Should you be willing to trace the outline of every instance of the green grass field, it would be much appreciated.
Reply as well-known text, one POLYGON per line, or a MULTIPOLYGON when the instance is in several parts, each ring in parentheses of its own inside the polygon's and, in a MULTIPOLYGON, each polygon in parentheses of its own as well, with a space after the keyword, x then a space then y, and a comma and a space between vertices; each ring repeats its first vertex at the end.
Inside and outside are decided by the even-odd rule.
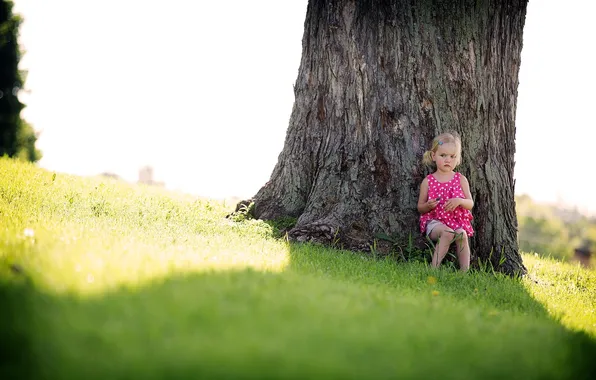
POLYGON ((445 266, 435 272, 420 262, 403 263, 309 245, 291 244, 275 237, 274 226, 255 220, 232 221, 224 217, 235 205, 99 178, 82 178, 49 172, 26 164, 0 158, 0 378, 69 379, 275 379, 340 378, 461 379, 589 379, 596 373, 596 273, 573 265, 523 254, 530 275, 520 280, 479 272, 462 274, 445 266))

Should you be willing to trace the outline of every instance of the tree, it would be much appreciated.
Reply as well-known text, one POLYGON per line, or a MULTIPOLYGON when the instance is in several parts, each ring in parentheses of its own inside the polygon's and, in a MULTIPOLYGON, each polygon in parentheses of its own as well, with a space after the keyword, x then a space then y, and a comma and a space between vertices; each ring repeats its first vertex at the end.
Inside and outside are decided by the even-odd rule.
POLYGON ((24 86, 24 73, 20 71, 18 67, 21 56, 18 41, 18 32, 22 18, 12 13, 13 1, 0 0, 0 156, 7 155, 11 157, 17 157, 27 161, 37 162, 41 157, 41 153, 35 147, 37 136, 30 124, 21 118, 21 112, 25 106, 18 98, 18 93, 24 86))
POLYGON ((494 267, 509 274, 526 272, 518 251, 514 188, 515 116, 522 37, 528 0, 393 0, 309 0, 302 44, 302 56, 295 88, 295 99, 284 146, 270 179, 254 197, 254 216, 263 219, 276 219, 289 216, 297 218, 297 223, 287 234, 293 240, 325 243, 339 242, 344 248, 366 250, 377 233, 406 238, 411 235, 423 244, 417 225, 418 217, 416 206, 420 182, 429 171, 420 162, 434 135, 452 129, 462 136, 463 162, 459 170, 468 177, 475 202, 473 224, 477 234, 471 239, 473 259, 490 259, 494 267))

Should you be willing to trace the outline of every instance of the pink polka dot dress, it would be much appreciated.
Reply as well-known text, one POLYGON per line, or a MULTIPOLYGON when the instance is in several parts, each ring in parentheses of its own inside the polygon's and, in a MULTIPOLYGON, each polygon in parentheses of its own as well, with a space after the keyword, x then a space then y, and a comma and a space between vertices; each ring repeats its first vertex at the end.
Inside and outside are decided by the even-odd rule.
POLYGON ((470 211, 459 206, 454 210, 449 212, 445 211, 444 206, 447 201, 452 198, 465 198, 460 182, 461 175, 456 172, 454 176, 450 181, 443 183, 438 181, 432 174, 427 176, 428 184, 428 199, 432 199, 441 198, 436 208, 425 214, 421 215, 420 220, 420 230, 425 235, 427 223, 431 220, 436 220, 455 230, 460 229, 464 229, 469 236, 473 236, 474 232, 471 223, 473 217, 470 211))

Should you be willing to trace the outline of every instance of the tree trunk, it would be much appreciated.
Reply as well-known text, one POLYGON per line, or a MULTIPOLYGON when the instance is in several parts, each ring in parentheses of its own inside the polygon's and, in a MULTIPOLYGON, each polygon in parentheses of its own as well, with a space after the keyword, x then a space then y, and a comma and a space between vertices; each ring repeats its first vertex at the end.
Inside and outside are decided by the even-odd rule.
POLYGON ((289 231, 289 237, 298 241, 337 243, 348 249, 367 250, 377 233, 422 240, 418 227, 417 201, 420 183, 429 171, 420 161, 435 135, 452 129, 462 136, 463 161, 458 170, 468 177, 475 202, 473 224, 476 234, 471 240, 473 259, 490 259, 494 267, 506 273, 524 273, 525 269, 518 251, 514 188, 515 117, 519 67, 527 0, 444 0, 368 0, 310 0, 307 9, 301 62, 295 88, 295 101, 284 146, 270 180, 254 197, 256 217, 267 220, 290 216, 298 218, 296 226, 289 231))

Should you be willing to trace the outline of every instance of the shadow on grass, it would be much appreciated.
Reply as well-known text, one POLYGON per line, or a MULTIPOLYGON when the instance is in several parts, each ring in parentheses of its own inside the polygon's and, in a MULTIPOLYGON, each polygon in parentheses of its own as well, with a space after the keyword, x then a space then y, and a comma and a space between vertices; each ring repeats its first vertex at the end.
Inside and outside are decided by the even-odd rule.
POLYGON ((32 287, 28 284, 20 283, 4 283, 0 277, 0 378, 5 379, 26 379, 31 378, 30 364, 34 360, 31 343, 33 310, 30 303, 30 297, 33 293, 32 287))
POLYGON ((423 292, 431 293, 436 290, 442 295, 477 306, 490 307, 503 311, 517 312, 547 319, 549 314, 542 304, 531 296, 520 280, 510 278, 504 275, 481 272, 473 269, 468 273, 460 273, 453 262, 444 262, 439 269, 430 268, 428 263, 420 260, 406 263, 389 256, 372 257, 369 253, 364 253, 336 250, 308 244, 290 244, 290 269, 303 273, 317 273, 340 280, 365 284, 372 284, 407 293, 419 294, 423 292))
POLYGON ((459 379, 463 378, 586 379, 595 371, 596 343, 585 334, 569 331, 551 319, 539 303, 533 300, 521 284, 503 282, 488 276, 464 276, 445 270, 432 273, 424 269, 308 246, 290 244, 290 266, 282 273, 266 273, 253 270, 211 272, 176 275, 137 289, 123 288, 107 293, 84 297, 44 293, 28 283, 5 283, 0 287, 2 355, 0 379, 91 379, 282 378, 428 378, 459 379), (499 311, 492 316, 486 306, 499 311), (430 285, 428 276, 436 278, 436 283, 430 285))
MULTIPOLYGON (((498 273, 489 273, 472 270, 468 273, 462 273, 457 270, 453 260, 437 269, 431 268, 424 262, 403 263, 390 256, 372 258, 369 253, 364 253, 336 250, 314 245, 290 243, 290 269, 295 272, 328 277, 349 284, 362 284, 372 291, 389 291, 396 297, 422 299, 425 295, 434 302, 430 315, 404 315, 408 318, 421 318, 427 320, 412 328, 433 329, 433 325, 455 332, 453 341, 446 343, 454 349, 462 348, 461 337, 467 335, 470 348, 474 346, 474 334, 480 340, 486 340, 487 344, 479 348, 484 353, 472 356, 464 344, 460 356, 451 353, 449 360, 465 362, 475 357, 481 362, 493 354, 500 358, 497 365, 513 368, 525 361, 514 373, 500 373, 505 378, 593 378, 596 372, 596 340, 586 332, 571 330, 562 325, 557 316, 553 317, 541 302, 533 297, 521 280, 498 273), (561 359, 561 349, 568 351, 566 357, 543 374, 539 366, 534 367, 535 371, 525 372, 531 356, 540 355, 554 361, 561 359), (523 347, 530 341, 540 343, 541 347, 523 349, 513 355, 514 347, 523 347), (495 338, 500 342, 490 345, 491 338, 495 338), (460 323, 462 318, 470 323, 460 323), (445 310, 454 306, 456 310, 445 310)), ((469 377, 495 377, 488 368, 486 373, 479 372, 469 377)), ((435 332, 437 338, 441 339, 442 332, 435 332)), ((453 365, 452 370, 457 373, 458 367, 453 365)), ((426 365, 427 361, 421 360, 420 365, 426 365)), ((444 373, 436 376, 445 377, 444 373)))

